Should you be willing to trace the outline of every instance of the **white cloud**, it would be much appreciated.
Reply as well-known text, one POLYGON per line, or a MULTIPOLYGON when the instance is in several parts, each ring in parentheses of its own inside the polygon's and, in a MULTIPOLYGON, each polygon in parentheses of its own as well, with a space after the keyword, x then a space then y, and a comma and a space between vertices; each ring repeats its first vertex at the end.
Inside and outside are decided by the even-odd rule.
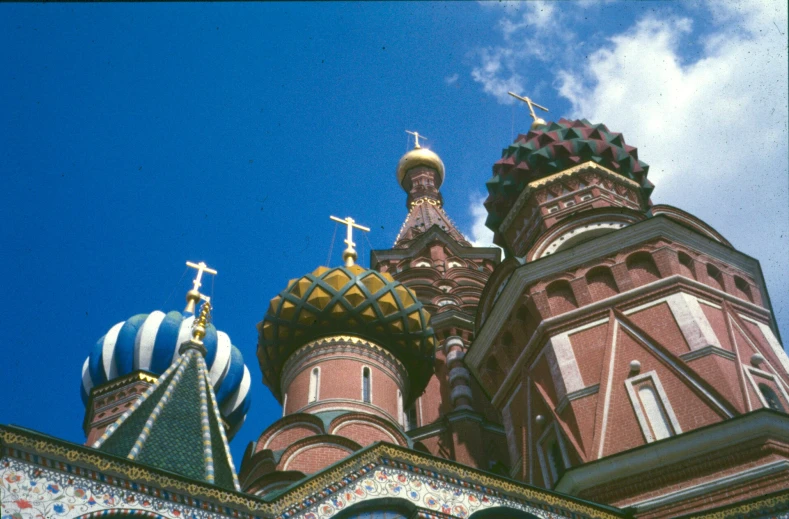
POLYGON ((446 77, 445 80, 446 84, 451 85, 455 84, 459 78, 459 74, 455 73, 450 76, 446 77))
MULTIPOLYGON (((736 248, 760 260, 768 282, 777 320, 789 331, 789 204, 787 116, 787 2, 764 1, 742 2, 711 2, 704 7, 711 12, 711 29, 700 38, 690 18, 651 14, 639 20, 630 30, 609 37, 597 50, 588 51, 588 60, 566 59, 553 74, 560 94, 572 103, 572 117, 583 117, 623 133, 628 143, 639 148, 639 157, 651 166, 649 178, 657 185, 652 200, 681 207, 706 221, 729 239, 736 248), (698 40, 698 54, 691 54, 685 50, 698 40)), ((534 66, 534 57, 519 47, 528 42, 510 37, 508 45, 487 49, 488 62, 480 64, 487 74, 472 73, 472 77, 498 99, 503 85, 524 84, 519 72, 534 66)), ((564 40, 567 56, 574 53, 575 41, 571 35, 564 40)))
POLYGON ((629 144, 638 146, 640 158, 651 165, 649 178, 657 185, 652 200, 684 208, 711 224, 742 251, 760 260, 770 287, 779 322, 789 322, 789 276, 786 272, 789 255, 789 196, 787 177, 787 40, 776 27, 787 27, 786 2, 714 5, 714 19, 723 24, 703 40, 703 56, 688 62, 682 60, 681 48, 692 28, 689 19, 644 18, 631 31, 612 37, 609 44, 592 54, 585 69, 564 71, 559 76, 560 94, 572 102, 574 117, 585 117, 624 134, 629 144))
POLYGON ((479 193, 471 194, 469 210, 472 216, 472 224, 470 236, 471 243, 476 247, 493 247, 493 232, 484 225, 488 214, 486 209, 483 204, 486 197, 479 193))

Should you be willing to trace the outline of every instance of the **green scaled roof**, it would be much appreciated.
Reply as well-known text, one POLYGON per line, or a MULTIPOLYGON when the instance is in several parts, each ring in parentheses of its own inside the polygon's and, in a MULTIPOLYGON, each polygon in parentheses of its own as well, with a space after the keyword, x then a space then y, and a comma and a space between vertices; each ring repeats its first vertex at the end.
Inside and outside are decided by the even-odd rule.
POLYGON ((93 447, 110 454, 129 458, 143 464, 165 470, 196 480, 216 485, 229 490, 240 490, 240 488, 205 361, 201 353, 196 348, 188 348, 130 408, 94 443, 93 447))
POLYGON ((496 232, 520 194, 529 183, 589 161, 605 167, 639 184, 644 198, 648 200, 654 186, 647 180, 649 166, 638 159, 637 149, 626 144, 621 133, 612 132, 603 124, 593 124, 586 120, 562 120, 538 126, 524 135, 519 135, 513 144, 503 150, 502 158, 494 164, 492 178, 486 182, 489 195, 484 204, 489 214, 485 225, 496 232))

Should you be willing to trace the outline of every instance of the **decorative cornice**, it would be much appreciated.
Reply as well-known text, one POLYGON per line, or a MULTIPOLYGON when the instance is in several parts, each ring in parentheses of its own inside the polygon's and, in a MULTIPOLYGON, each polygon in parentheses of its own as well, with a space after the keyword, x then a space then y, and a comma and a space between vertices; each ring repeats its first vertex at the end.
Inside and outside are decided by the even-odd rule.
POLYGON ((696 359, 710 355, 717 355, 726 359, 734 361, 737 357, 735 353, 729 351, 717 346, 711 345, 685 353, 678 357, 687 362, 696 359))
POLYGON ((529 183, 526 188, 522 191, 498 228, 500 233, 505 233, 516 217, 520 210, 525 204, 533 190, 544 187, 553 182, 573 175, 577 173, 591 171, 616 182, 620 182, 635 189, 641 188, 637 183, 627 178, 591 161, 584 163, 549 176, 529 183))
MULTIPOLYGON (((544 258, 533 261, 516 268, 479 331, 467 354, 466 361, 474 375, 479 379, 479 372, 476 366, 482 361, 513 307, 519 300, 526 287, 532 283, 589 262, 597 258, 614 255, 623 249, 661 238, 667 238, 677 241, 720 261, 731 265, 749 274, 756 282, 761 292, 766 293, 763 277, 758 262, 749 256, 685 227, 666 216, 659 215, 544 258)), ((618 294, 612 298, 595 303, 542 322, 540 326, 558 319, 568 319, 592 310, 597 306, 607 306, 631 297, 646 289, 651 289, 661 283, 674 282, 681 278, 685 283, 697 286, 716 295, 762 314, 769 314, 769 310, 745 301, 691 279, 680 276, 671 276, 636 289, 618 294)))
MULTIPOLYGON (((131 485, 144 491, 159 492, 159 489, 182 492, 184 496, 177 499, 190 500, 193 506, 233 516, 234 510, 259 517, 289 517, 355 481, 378 466, 389 466, 470 489, 482 495, 501 496, 564 515, 611 519, 620 519, 625 515, 616 508, 600 505, 525 484, 423 453, 385 443, 376 443, 352 455, 338 463, 269 499, 222 489, 137 464, 132 461, 14 427, 0 426, 0 445, 5 453, 39 465, 47 459, 64 460, 81 465, 74 470, 83 473, 93 470, 101 471, 103 483, 125 488, 131 485)), ((171 491, 167 496, 176 497, 171 491)))
POLYGON ((667 467, 673 464, 682 464, 692 457, 702 457, 706 454, 719 451, 721 445, 731 446, 754 439, 767 437, 780 439, 789 443, 789 415, 771 410, 762 409, 727 420, 606 457, 568 470, 556 486, 557 491, 576 495, 587 489, 605 484, 612 481, 634 478, 647 473, 657 466, 667 467))

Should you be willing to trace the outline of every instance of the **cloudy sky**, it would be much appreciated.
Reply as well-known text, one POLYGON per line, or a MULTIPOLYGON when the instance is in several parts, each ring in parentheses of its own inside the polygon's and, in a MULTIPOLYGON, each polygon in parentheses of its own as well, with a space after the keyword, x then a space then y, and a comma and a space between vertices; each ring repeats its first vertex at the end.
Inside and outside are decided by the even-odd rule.
POLYGON ((369 262, 369 248, 390 248, 405 215, 405 195, 394 180, 395 165, 409 145, 405 130, 419 130, 447 165, 446 208, 462 230, 480 245, 491 239, 484 225, 485 182, 500 151, 531 124, 526 109, 505 94, 509 89, 528 95, 551 110, 544 118, 583 117, 622 133, 650 166, 654 202, 676 205, 707 221, 743 252, 760 259, 783 337, 789 337, 789 186, 787 175, 787 12, 785 2, 586 2, 226 4, 29 4, 0 6, 0 165, 4 181, 0 201, 4 294, 0 315, 4 358, 0 367, 6 395, 0 401, 0 423, 14 423, 81 443, 83 410, 78 391, 82 363, 94 342, 114 324, 138 313, 179 308, 189 284, 183 261, 204 260, 220 271, 210 290, 216 304, 215 321, 244 353, 254 379, 250 417, 232 445, 237 464, 245 448, 281 411, 262 385, 255 358, 256 324, 287 281, 327 262, 338 265, 342 248, 328 215, 352 216, 373 229, 360 243, 362 264, 369 262))

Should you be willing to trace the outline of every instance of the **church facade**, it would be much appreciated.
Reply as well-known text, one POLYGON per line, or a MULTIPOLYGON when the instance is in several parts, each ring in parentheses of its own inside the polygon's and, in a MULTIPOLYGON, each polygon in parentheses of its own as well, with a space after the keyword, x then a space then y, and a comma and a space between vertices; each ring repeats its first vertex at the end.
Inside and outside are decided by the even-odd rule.
POLYGON ((407 215, 392 249, 372 251, 370 268, 357 265, 352 233, 367 230, 350 218, 336 219, 348 227, 342 266, 318 268, 287 283, 273 296, 259 325, 257 358, 264 383, 282 405, 284 414, 250 443, 237 469, 228 445, 250 411, 248 392, 255 377, 228 336, 211 322, 211 300, 200 292, 204 276, 216 273, 204 263, 188 263, 198 272, 184 311, 141 313, 113 326, 93 347, 82 368, 85 446, 14 426, 0 426, 0 518, 98 517, 315 519, 386 518, 548 518, 789 517, 789 360, 783 350, 758 261, 734 249, 719 232, 681 209, 651 203, 648 167, 620 134, 586 120, 546 122, 536 118, 530 130, 505 149, 488 182, 488 222, 498 248, 473 247, 443 209, 444 164, 436 154, 416 144, 397 164, 397 181, 405 192, 407 215))

